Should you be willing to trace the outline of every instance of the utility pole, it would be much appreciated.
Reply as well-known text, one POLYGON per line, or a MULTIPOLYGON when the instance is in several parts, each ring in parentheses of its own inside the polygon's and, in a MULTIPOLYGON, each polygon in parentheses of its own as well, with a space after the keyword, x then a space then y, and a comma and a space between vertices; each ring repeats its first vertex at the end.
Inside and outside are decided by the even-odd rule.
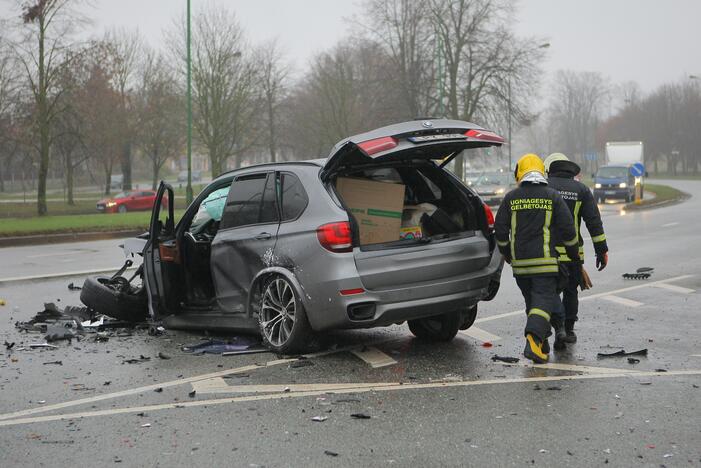
POLYGON ((437 82, 439 97, 438 118, 445 118, 444 102, 444 98, 443 57, 443 49, 442 38, 438 31, 436 27, 437 48, 436 46, 437 62, 437 82))
POLYGON ((192 101, 191 68, 191 0, 187 0, 187 86, 187 174, 186 201, 189 206, 193 199, 192 176, 192 101))

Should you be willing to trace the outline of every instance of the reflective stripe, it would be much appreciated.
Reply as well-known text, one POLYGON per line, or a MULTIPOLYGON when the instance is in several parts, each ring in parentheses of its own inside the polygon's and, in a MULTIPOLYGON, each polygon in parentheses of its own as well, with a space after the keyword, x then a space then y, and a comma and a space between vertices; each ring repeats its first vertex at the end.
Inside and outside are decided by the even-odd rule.
POLYGON ((601 235, 593 237, 592 236, 592 241, 593 243, 597 243, 601 242, 606 241, 606 238, 605 234, 601 234, 601 235))
POLYGON ((582 203, 582 201, 576 201, 573 213, 574 223, 575 224, 576 238, 577 242, 579 242, 580 228, 580 218, 579 213, 582 203))
POLYGON ((539 258, 516 260, 512 260, 512 266, 518 267, 519 266, 529 266, 552 265, 557 265, 557 259, 552 257, 548 258, 539 258))
POLYGON ((558 265, 549 265, 547 266, 523 267, 512 267, 513 273, 516 275, 541 274, 542 273, 558 273, 558 265))
POLYGON ((548 258, 551 257, 550 246, 550 227, 552 215, 552 211, 546 209, 545 216, 545 221, 543 229, 543 239, 544 257, 548 258))
POLYGON ((577 236, 574 237, 574 238, 569 241, 567 241, 563 242, 565 246, 573 246, 577 244, 578 242, 577 236))
POLYGON ((529 310, 528 316, 535 315, 537 315, 542 317, 549 321, 550 319, 550 314, 549 314, 545 311, 537 308, 533 308, 529 310))
POLYGON ((502 247, 506 247, 509 243, 509 241, 497 241, 497 244, 502 247))
POLYGON ((511 251, 511 255, 512 261, 516 259, 515 252, 516 235, 517 221, 517 212, 512 210, 511 217, 511 245, 510 247, 511 251))

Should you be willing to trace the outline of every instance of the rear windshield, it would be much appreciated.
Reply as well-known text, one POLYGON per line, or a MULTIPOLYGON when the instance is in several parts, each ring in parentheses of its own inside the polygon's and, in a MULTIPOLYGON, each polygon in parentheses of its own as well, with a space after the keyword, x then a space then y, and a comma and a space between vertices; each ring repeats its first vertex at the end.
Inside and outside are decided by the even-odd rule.
POLYGON ((628 173, 627 168, 623 167, 604 167, 599 169, 597 173, 597 177, 606 178, 626 178, 628 173))

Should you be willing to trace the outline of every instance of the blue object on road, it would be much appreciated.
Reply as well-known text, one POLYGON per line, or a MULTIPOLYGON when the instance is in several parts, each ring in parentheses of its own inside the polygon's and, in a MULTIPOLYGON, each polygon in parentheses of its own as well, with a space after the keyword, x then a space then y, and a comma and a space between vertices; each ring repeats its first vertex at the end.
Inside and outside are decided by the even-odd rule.
POLYGON ((644 175, 645 169, 643 163, 639 162, 637 162, 630 166, 630 173, 635 177, 640 177, 644 175))

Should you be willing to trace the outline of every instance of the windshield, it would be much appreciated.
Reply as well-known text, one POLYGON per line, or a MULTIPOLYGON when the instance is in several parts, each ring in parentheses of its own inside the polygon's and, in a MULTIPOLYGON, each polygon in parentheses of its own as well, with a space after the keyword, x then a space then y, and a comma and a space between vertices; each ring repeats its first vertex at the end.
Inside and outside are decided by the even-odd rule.
POLYGON ((112 198, 117 199, 126 198, 132 195, 132 192, 121 192, 117 194, 112 198))
POLYGON ((496 173, 486 173, 481 176, 477 181, 475 185, 496 185, 507 186, 511 184, 511 174, 504 172, 500 172, 496 173))
POLYGON ((602 178, 626 178, 629 170, 625 167, 601 167, 597 173, 597 177, 602 178))

